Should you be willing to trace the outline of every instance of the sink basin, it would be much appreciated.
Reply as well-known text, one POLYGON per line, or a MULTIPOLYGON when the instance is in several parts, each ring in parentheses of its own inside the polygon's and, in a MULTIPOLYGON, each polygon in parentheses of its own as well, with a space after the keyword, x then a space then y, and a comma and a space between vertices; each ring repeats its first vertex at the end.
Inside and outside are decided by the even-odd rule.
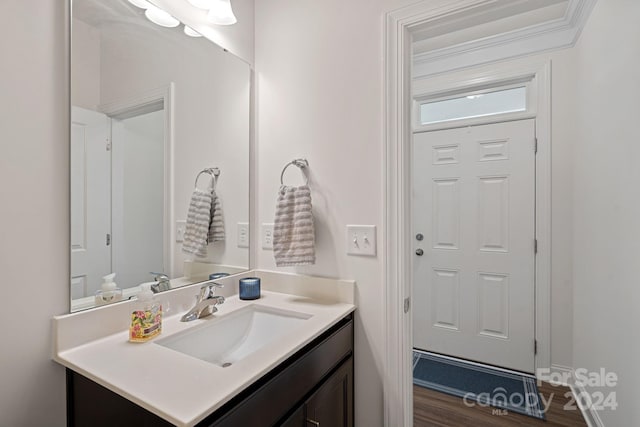
POLYGON ((308 314, 253 305, 211 320, 207 324, 155 341, 157 344, 191 356, 223 367, 227 367, 293 331, 303 326, 305 321, 313 316, 308 314))

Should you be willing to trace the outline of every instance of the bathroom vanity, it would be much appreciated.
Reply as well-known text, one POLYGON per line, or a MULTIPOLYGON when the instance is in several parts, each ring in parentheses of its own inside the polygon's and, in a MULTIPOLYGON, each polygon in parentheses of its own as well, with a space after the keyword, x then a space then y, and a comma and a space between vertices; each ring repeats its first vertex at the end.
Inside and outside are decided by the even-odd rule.
MULTIPOLYGON (((324 425, 336 427, 353 426, 353 322, 350 314, 333 327, 251 385, 222 407, 206 417, 196 426, 261 426, 282 425, 287 427, 313 425, 324 425)), ((67 373, 67 392, 69 425, 80 426, 106 427, 117 425, 172 426, 169 422, 68 368, 67 373)), ((203 388, 217 386, 202 383, 185 393, 197 393, 203 388)), ((157 379, 162 387, 160 374, 157 379)))
POLYGON ((254 301, 242 301, 237 296, 238 276, 226 279, 226 301, 213 316, 189 322, 179 322, 183 309, 191 303, 199 285, 173 290, 163 295, 173 312, 164 320, 162 336, 146 344, 127 343, 127 330, 119 330, 113 318, 127 315, 128 302, 54 318, 55 360, 67 368, 67 394, 68 426, 111 426, 116 425, 171 426, 353 426, 353 310, 353 282, 253 270, 246 274, 262 277, 263 297, 254 301), (206 355, 201 351, 202 343, 207 347, 206 355), (89 330, 91 325, 97 326, 95 331, 89 330))

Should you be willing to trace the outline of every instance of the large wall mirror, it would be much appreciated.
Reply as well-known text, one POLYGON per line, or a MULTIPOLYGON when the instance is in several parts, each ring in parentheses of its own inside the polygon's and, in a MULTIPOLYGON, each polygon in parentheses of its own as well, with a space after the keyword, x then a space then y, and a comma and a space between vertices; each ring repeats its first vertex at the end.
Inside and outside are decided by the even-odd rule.
POLYGON ((249 269, 249 202, 250 66, 205 38, 186 35, 183 25, 171 28, 156 25, 145 17, 145 11, 126 0, 72 0, 71 76, 71 312, 120 299, 119 293, 100 294, 111 273, 125 300, 139 292, 141 284, 151 282, 152 290, 157 291, 206 280, 213 274, 233 274, 249 269), (204 199, 196 208, 193 204, 195 188, 204 199), (194 243, 202 248, 193 251, 194 243))

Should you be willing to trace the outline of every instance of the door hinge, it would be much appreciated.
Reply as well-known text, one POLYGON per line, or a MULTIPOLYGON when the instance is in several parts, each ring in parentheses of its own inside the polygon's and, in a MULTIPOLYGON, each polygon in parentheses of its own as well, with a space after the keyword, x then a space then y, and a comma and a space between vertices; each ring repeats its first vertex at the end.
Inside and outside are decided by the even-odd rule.
POLYGON ((537 341, 538 340, 534 340, 534 355, 537 355, 538 350, 537 341))
POLYGON ((537 254, 538 252, 538 243, 537 239, 534 239, 534 254, 537 254))
POLYGON ((538 137, 534 138, 534 153, 537 154, 538 150, 538 140, 537 138, 538 137))
POLYGON ((410 297, 409 299, 408 297, 404 299, 404 313, 407 314, 410 308, 410 297))
POLYGON ((106 234, 106 244, 108 247, 111 243, 111 236, 110 234, 106 234))
POLYGON ((106 144, 106 151, 111 151, 111 141, 108 139, 105 140, 106 144))

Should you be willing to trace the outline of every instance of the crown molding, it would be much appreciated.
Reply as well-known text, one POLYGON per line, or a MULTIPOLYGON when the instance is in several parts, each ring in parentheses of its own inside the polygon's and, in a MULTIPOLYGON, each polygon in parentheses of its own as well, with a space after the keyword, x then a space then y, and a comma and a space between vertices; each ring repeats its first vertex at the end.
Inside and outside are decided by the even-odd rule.
MULTIPOLYGON (((497 61, 553 50, 571 47, 575 45, 597 0, 570 0, 563 18, 550 21, 516 30, 431 51, 413 55, 413 70, 414 78, 419 78, 497 61)), ((455 15, 451 15, 448 19, 456 19, 455 15)))

